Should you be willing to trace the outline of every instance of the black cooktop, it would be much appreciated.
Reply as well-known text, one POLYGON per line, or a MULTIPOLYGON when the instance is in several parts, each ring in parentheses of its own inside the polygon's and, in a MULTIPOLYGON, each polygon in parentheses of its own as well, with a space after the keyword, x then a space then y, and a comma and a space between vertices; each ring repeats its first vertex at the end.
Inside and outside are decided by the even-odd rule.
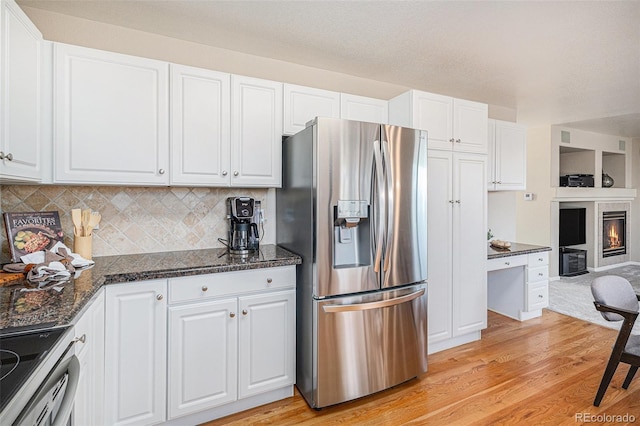
POLYGON ((67 327, 23 332, 5 335, 0 335, 0 411, 2 411, 8 403, 31 375, 40 362, 44 359, 60 337, 65 333, 67 327))

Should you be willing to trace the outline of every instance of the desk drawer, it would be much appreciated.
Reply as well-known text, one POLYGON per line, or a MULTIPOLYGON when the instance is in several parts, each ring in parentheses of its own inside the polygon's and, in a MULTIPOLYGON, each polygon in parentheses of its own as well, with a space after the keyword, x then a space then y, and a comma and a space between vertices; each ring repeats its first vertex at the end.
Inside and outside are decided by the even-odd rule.
POLYGON ((549 298, 548 289, 548 280, 543 282, 539 282, 534 285, 528 285, 527 298, 527 311, 531 311, 540 309, 548 307, 549 298))
POLYGON ((539 266, 548 265, 549 253, 550 252, 539 252, 535 253, 530 253, 528 256, 528 263, 529 267, 535 267, 539 266))
POLYGON ((499 258, 489 259, 487 262, 487 271, 493 271, 497 270, 522 266, 527 264, 527 255, 521 255, 519 256, 512 256, 499 258))
POLYGON ((548 281, 548 266, 541 266, 539 267, 527 267, 527 282, 532 283, 543 281, 548 281))

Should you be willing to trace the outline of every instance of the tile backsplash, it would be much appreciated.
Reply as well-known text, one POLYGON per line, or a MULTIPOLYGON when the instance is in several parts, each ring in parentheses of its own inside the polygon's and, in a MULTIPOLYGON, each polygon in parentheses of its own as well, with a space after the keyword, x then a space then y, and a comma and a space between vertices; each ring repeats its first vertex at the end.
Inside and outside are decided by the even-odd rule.
MULTIPOLYGON (((93 237, 93 256, 158 252, 223 247, 217 238, 226 238, 227 227, 225 198, 232 196, 246 195, 261 201, 266 219, 263 243, 275 243, 275 189, 208 188, 194 187, 135 187, 28 185, 0 185, 0 205, 2 212, 45 211, 57 210, 60 215, 67 246, 73 248, 73 227, 71 219, 71 208, 89 208, 102 214, 102 220, 93 237)), ((0 239, 1 247, 0 262, 4 263, 10 260, 6 234, 3 228, 0 239)))

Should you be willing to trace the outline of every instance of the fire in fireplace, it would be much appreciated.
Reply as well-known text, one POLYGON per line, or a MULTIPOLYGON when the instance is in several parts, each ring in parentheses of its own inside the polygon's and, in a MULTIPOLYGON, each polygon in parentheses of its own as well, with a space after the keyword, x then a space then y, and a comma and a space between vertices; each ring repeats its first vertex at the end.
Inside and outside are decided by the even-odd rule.
POLYGON ((626 211, 612 211, 608 212, 603 212, 603 236, 602 253, 603 257, 608 257, 626 254, 625 236, 626 234, 626 211))

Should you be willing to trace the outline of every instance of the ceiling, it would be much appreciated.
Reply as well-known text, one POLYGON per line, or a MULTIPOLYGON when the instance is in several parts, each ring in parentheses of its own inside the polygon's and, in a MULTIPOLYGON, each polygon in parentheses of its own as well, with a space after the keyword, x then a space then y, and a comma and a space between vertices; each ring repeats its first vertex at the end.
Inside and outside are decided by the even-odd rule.
POLYGON ((18 0, 19 4, 204 44, 472 100, 517 110, 518 121, 527 124, 564 124, 576 128, 627 137, 640 137, 640 1, 468 1, 313 1, 73 0, 18 0))

